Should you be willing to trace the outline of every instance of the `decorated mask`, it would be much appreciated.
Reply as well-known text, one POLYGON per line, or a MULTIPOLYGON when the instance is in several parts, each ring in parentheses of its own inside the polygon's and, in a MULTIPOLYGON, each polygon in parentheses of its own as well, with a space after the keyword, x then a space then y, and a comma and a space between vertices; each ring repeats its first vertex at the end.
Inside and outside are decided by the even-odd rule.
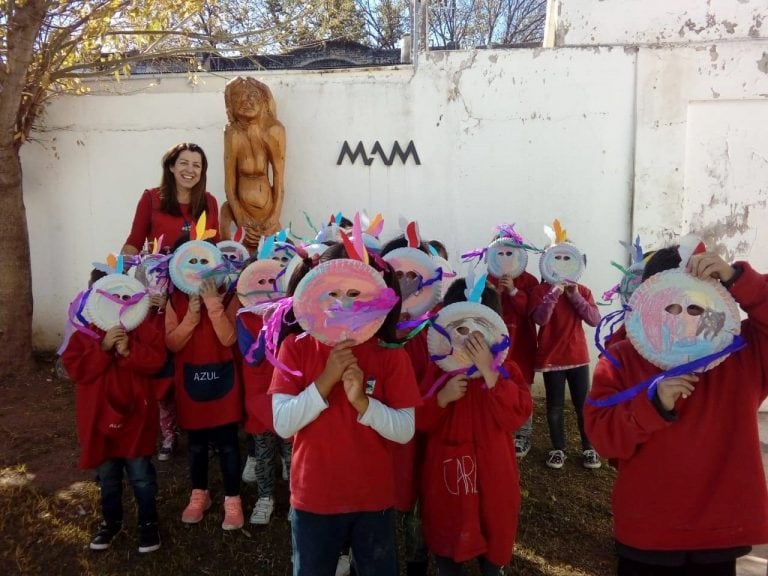
POLYGON ((284 296, 285 292, 277 280, 283 270, 283 268, 279 262, 272 260, 258 260, 249 264, 241 273, 237 282, 237 295, 241 303, 246 307, 252 306, 284 296))
POLYGON ((157 295, 165 296, 168 292, 169 278, 168 262, 171 256, 158 254, 149 254, 141 257, 141 261, 135 271, 135 278, 141 282, 148 290, 150 296, 157 295))
MULTIPOLYGON (((740 318, 737 304, 727 290, 717 280, 705 281, 692 276, 682 269, 673 269, 658 273, 642 283, 635 291, 630 300, 625 322, 628 337, 641 355, 656 366, 665 370, 691 362, 723 350, 729 346, 740 331, 740 318)), ((713 364, 703 369, 712 368, 713 364)))
POLYGON ((306 274, 297 287, 293 297, 293 309, 296 319, 302 328, 322 343, 332 346, 344 340, 351 339, 359 344, 371 338, 383 324, 387 315, 397 302, 395 291, 387 287, 379 271, 360 261, 348 259, 337 259, 321 263, 306 274))
POLYGON ((116 272, 103 277, 94 283, 89 294, 84 308, 85 318, 91 323, 106 331, 114 327, 120 326, 129 331, 137 327, 145 318, 149 310, 149 294, 143 285, 137 279, 116 272))
MULTIPOLYGON (((508 338, 508 330, 502 318, 490 308, 479 303, 462 301, 451 304, 441 310, 427 335, 427 344, 430 355, 444 372, 450 372, 469 369, 473 364, 464 347, 467 339, 473 332, 480 332, 489 346, 500 345, 508 338)), ((508 346, 504 346, 495 357, 496 363, 501 364, 506 356, 508 346)), ((474 372, 470 377, 480 377, 480 372, 474 372)))
POLYGON ((206 278, 213 277, 219 285, 225 273, 223 269, 223 256, 216 246, 208 242, 196 240, 191 240, 181 245, 174 253, 171 259, 169 267, 170 276, 173 283, 178 289, 190 295, 197 294, 202 283, 206 278))
POLYGON ((400 288, 402 301, 402 311, 408 313, 412 318, 420 316, 432 309, 441 299, 442 271, 433 257, 415 248, 399 248, 390 252, 383 258, 395 269, 400 288))
POLYGON ((575 246, 569 243, 563 243, 551 246, 545 250, 540 259, 540 271, 542 279, 550 284, 573 283, 577 282, 583 273, 586 265, 586 258, 575 246))
POLYGON ((504 275, 508 275, 512 278, 516 278, 522 274, 526 268, 528 260, 528 253, 516 240, 509 238, 499 238, 492 243, 488 248, 485 255, 488 271, 494 277, 499 278, 504 275))

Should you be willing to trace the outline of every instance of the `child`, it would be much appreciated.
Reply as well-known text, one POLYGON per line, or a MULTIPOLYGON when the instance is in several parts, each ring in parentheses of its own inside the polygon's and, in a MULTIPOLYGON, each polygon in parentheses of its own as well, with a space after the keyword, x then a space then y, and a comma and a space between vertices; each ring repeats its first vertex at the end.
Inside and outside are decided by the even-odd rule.
MULTIPOLYGON (((609 349, 619 367, 604 357, 598 362, 588 403, 585 409, 585 421, 590 437, 605 456, 618 459, 618 473, 613 492, 614 531, 619 559, 617 575, 671 575, 734 576, 736 558, 749 552, 751 544, 768 541, 768 501, 755 413, 768 393, 766 374, 766 352, 768 344, 768 281, 744 261, 730 265, 714 253, 706 252, 691 256, 686 270, 697 279, 718 279, 748 315, 741 325, 741 336, 748 346, 730 354, 724 361, 704 372, 662 379, 651 398, 643 391, 630 399, 607 407, 592 406, 592 402, 608 398, 659 374, 661 370, 642 357, 629 338, 616 343, 609 349)), ((658 250, 645 265, 643 284, 657 273, 678 267, 682 259, 676 247, 658 250)), ((672 303, 664 310, 680 314, 680 322, 698 321, 692 306, 679 312, 672 303)))
POLYGON ((601 465, 600 458, 592 446, 584 429, 583 418, 583 405, 589 389, 589 354, 582 322, 594 327, 600 322, 600 315, 590 290, 574 280, 582 273, 585 258, 565 237, 565 231, 559 227, 559 222, 555 221, 559 236, 541 257, 542 282, 532 291, 529 303, 530 314, 535 323, 539 325, 535 370, 543 373, 546 396, 547 419, 552 446, 546 461, 547 466, 554 469, 562 468, 566 459, 565 450, 564 415, 565 384, 567 380, 576 415, 582 444, 582 465, 589 469, 598 469, 601 465))
MULTIPOLYGON (((509 360, 503 365, 510 378, 502 377, 493 366, 494 357, 482 332, 472 331, 458 353, 467 356, 480 372, 482 379, 470 379, 463 374, 452 376, 437 393, 427 398, 417 412, 417 428, 428 435, 422 482, 423 525, 428 547, 435 555, 439 576, 463 574, 462 563, 477 557, 483 575, 500 575, 511 559, 516 534, 520 502, 519 479, 512 434, 530 416, 532 408, 531 395, 513 361, 509 360)), ((458 278, 449 288, 444 299, 445 311, 453 303, 465 301, 466 280, 458 278)), ((482 294, 482 303, 498 314, 500 310, 498 295, 492 287, 486 286, 482 294)), ((430 385, 446 373, 432 364, 425 381, 430 385)), ((464 320, 460 320, 459 332, 464 334, 464 320)))
MULTIPOLYGON (((236 372, 232 347, 236 341, 234 322, 228 315, 214 280, 210 278, 199 284, 199 294, 188 295, 177 288, 172 294, 165 313, 166 343, 169 350, 175 354, 175 394, 180 428, 187 430, 190 474, 192 487, 189 503, 182 513, 182 522, 192 524, 200 522, 211 503, 208 487, 208 443, 213 443, 217 449, 225 492, 223 530, 240 530, 244 522, 240 493, 240 460, 238 438, 238 425, 242 417, 241 384, 236 372)), ((193 258, 183 258, 185 247, 193 243, 189 242, 177 248, 171 264, 171 277, 174 278, 174 267, 183 265, 183 260, 213 262, 213 256, 192 254, 193 258)), ((206 244, 198 241, 198 247, 206 244)), ((216 252, 215 245, 209 248, 216 252)))
MULTIPOLYGON (((292 372, 275 369, 271 386, 275 430, 284 438, 294 437, 291 483, 293 558, 293 576, 313 575, 330 576, 335 573, 341 550, 349 542, 360 576, 371 574, 397 576, 397 565, 394 514, 395 494, 392 443, 408 443, 414 432, 413 407, 419 403, 419 393, 407 355, 402 349, 379 347, 379 338, 391 342, 400 309, 395 303, 374 337, 358 343, 349 339, 332 346, 320 343, 313 335, 288 335, 280 347, 278 362, 292 372)), ((339 287, 328 292, 332 300, 340 303, 369 292, 370 285, 362 282, 346 285, 338 278, 339 287)), ((320 257, 321 265, 348 256, 343 245, 333 245, 320 257)), ((397 285, 392 268, 376 263, 389 289, 397 293, 397 285)), ((316 301, 319 316, 329 312, 324 301, 316 301)), ((297 270, 292 279, 294 285, 301 272, 297 270)), ((380 272, 372 271, 374 280, 380 272)))
MULTIPOLYGON (((138 511, 139 553, 149 553, 160 548, 156 502, 157 484, 156 472, 151 460, 158 431, 158 416, 151 376, 164 365, 166 354, 163 338, 162 317, 151 311, 149 316, 130 333, 118 326, 105 331, 93 325, 88 326, 91 335, 78 331, 73 334, 62 356, 63 365, 76 384, 76 410, 78 438, 81 446, 80 466, 85 469, 96 468, 101 495, 102 523, 90 543, 91 550, 106 550, 121 529, 123 517, 122 486, 124 468, 134 492, 138 511)), ((95 269, 91 276, 91 284, 103 274, 95 269)))

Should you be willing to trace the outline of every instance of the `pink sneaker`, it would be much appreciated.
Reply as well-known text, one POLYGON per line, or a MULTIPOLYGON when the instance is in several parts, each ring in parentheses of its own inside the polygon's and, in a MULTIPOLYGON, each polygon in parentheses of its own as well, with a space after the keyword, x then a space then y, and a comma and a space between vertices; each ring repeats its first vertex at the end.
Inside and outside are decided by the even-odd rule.
POLYGON ((182 522, 189 524, 194 524, 200 522, 202 519, 205 511, 209 509, 211 505, 211 501, 208 490, 197 489, 193 489, 187 506, 182 513, 182 522))
POLYGON ((240 496, 225 496, 224 506, 225 516, 222 525, 222 529, 227 530, 234 530, 241 529, 244 524, 244 517, 241 500, 240 496))

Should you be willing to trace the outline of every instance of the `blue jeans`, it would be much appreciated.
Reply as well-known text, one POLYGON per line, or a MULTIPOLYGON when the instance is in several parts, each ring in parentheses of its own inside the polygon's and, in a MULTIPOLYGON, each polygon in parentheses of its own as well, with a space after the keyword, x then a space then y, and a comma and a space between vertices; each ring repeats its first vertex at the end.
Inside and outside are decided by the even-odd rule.
POLYGON ((105 461, 97 469, 98 478, 100 487, 102 512, 104 521, 109 524, 121 524, 123 519, 122 497, 123 481, 123 469, 125 469, 129 481, 132 486, 137 506, 139 524, 157 523, 157 515, 156 499, 157 489, 157 477, 155 468, 149 456, 132 459, 116 458, 105 461))
POLYGON ((398 576, 395 528, 395 513, 393 509, 374 512, 363 512, 339 514, 315 514, 294 509, 291 520, 293 555, 293 576, 334 576, 338 560, 344 546, 350 543, 357 576, 398 576))

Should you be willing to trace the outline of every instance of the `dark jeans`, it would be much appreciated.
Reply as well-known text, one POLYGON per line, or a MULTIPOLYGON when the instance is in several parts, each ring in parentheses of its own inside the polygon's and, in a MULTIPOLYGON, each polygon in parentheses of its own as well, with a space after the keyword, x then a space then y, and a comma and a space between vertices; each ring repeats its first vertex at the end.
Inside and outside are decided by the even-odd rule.
MULTIPOLYGON (((470 562, 458 563, 449 558, 439 556, 435 556, 438 576, 465 576, 464 566, 470 562)), ((481 556, 477 560, 482 576, 502 576, 506 573, 503 566, 494 565, 481 556)))
POLYGON ((237 423, 233 423, 219 427, 188 431, 188 454, 190 474, 193 489, 201 489, 206 490, 208 486, 208 451, 209 443, 213 443, 217 448, 221 472, 226 496, 237 496, 240 492, 240 460, 238 434, 238 427, 237 423))
POLYGON ((572 401, 575 409, 581 440, 582 450, 591 449, 591 445, 585 432, 583 417, 583 407, 589 388, 589 367, 586 365, 569 369, 543 372, 543 376, 546 393, 546 405, 547 419, 552 445, 554 449, 564 450, 566 445, 564 427, 564 414, 565 384, 567 379, 572 401))
POLYGON ((736 576, 736 560, 732 560, 708 564, 697 564, 689 562, 681 566, 663 566, 647 564, 625 558, 619 557, 617 573, 618 576, 736 576))
POLYGON ((338 560, 344 546, 349 542, 358 576, 398 576, 398 567, 396 547, 395 511, 391 509, 375 512, 365 512, 338 514, 315 514, 293 509, 291 521, 293 556, 293 576, 334 576, 338 560))
POLYGON ((97 473, 100 487, 102 512, 104 521, 109 524, 121 524, 123 519, 122 495, 123 485, 123 469, 125 469, 129 482, 133 489, 137 507, 139 524, 156 523, 157 519, 156 495, 157 491, 157 477, 155 468, 149 456, 132 459, 115 458, 106 461, 97 468, 97 473))

